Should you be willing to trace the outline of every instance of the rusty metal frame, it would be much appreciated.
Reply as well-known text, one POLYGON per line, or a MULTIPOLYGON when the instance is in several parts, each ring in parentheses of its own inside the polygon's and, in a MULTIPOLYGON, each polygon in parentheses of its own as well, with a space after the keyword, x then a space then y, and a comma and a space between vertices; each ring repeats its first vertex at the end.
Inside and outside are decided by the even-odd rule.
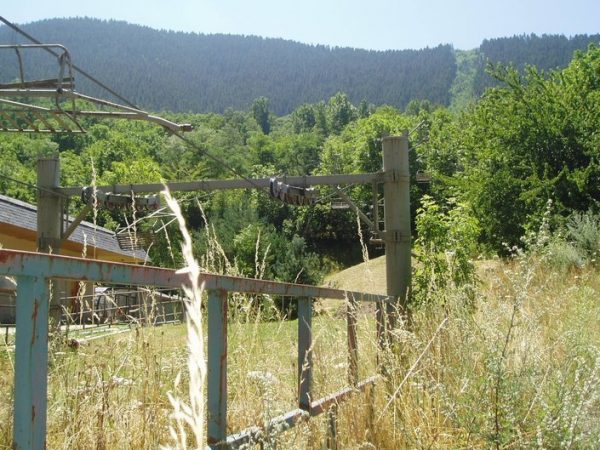
MULTIPOLYGON (((302 421, 327 411, 353 393, 360 391, 376 381, 377 376, 358 382, 358 351, 356 339, 356 306, 359 301, 375 302, 379 304, 393 301, 393 297, 304 285, 202 273, 199 280, 208 292, 208 403, 207 440, 209 449, 237 448, 246 443, 260 440, 265 432, 284 431, 302 421), (232 435, 227 435, 227 314, 228 292, 277 295, 298 298, 298 408, 272 420, 264 428, 252 427, 232 435), (312 304, 314 298, 330 298, 348 301, 348 348, 349 366, 348 371, 349 387, 318 400, 312 400, 312 304)), ((50 279, 67 280, 83 280, 109 283, 179 288, 190 283, 188 274, 169 269, 107 262, 62 256, 0 249, 0 274, 17 277, 15 379, 13 449, 44 449, 46 444, 46 424, 47 404, 49 283, 50 279)))
POLYGON ((138 108, 112 102, 80 93, 75 90, 73 70, 78 68, 72 64, 69 52, 62 44, 19 44, 15 45, 0 45, 0 50, 12 50, 16 52, 19 69, 19 82, 0 84, 0 131, 9 132, 48 133, 81 133, 85 131, 78 118, 87 117, 137 120, 150 122, 161 126, 173 132, 184 132, 193 130, 190 124, 178 124, 158 116, 152 115, 138 108), (59 64, 59 71, 56 79, 26 80, 21 51, 41 48, 55 56, 59 64), (53 100, 55 106, 51 108, 22 102, 22 98, 45 98, 53 100), (84 110, 78 108, 78 100, 102 108, 107 108, 110 110, 84 110), (65 108, 61 105, 68 100, 71 108, 65 108), (20 101, 8 100, 12 98, 20 101), (53 49, 59 50, 58 54, 53 49))

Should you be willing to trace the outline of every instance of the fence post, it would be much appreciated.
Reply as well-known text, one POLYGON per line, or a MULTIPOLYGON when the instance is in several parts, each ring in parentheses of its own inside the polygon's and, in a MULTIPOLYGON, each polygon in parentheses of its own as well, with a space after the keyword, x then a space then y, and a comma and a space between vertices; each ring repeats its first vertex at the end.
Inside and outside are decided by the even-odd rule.
POLYGON ((41 450, 46 448, 47 387, 48 367, 48 320, 49 304, 48 300, 49 292, 48 279, 28 276, 19 276, 17 282, 16 312, 15 360, 13 449, 28 449, 41 450))
POLYGON ((407 314, 410 293, 411 271, 411 237, 410 214, 410 190, 408 142, 408 134, 400 136, 388 137, 383 138, 383 164, 385 180, 384 185, 384 210, 385 230, 384 234, 386 259, 387 294, 396 298, 396 303, 387 303, 388 321, 388 328, 394 328, 398 313, 407 314))
POLYGON ((208 380, 207 405, 208 409, 207 432, 207 443, 211 449, 217 449, 226 448, 225 442, 227 434, 227 311, 227 290, 208 290, 208 297, 208 380))
POLYGON ((348 381, 351 386, 355 387, 358 383, 358 362, 357 329, 357 302, 353 295, 349 295, 347 306, 347 329, 348 351, 348 381))
POLYGON ((312 299, 307 297, 302 297, 298 299, 298 400, 299 408, 304 410, 310 412, 311 408, 312 361, 312 299))

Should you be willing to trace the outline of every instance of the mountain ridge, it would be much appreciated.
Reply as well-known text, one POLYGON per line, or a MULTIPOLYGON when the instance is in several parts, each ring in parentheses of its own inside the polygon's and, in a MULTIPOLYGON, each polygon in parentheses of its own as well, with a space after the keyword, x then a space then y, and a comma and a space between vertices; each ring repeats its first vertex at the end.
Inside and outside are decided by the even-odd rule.
MULTIPOLYGON (((301 43, 280 38, 226 34, 211 34, 155 29, 118 20, 85 18, 47 19, 20 26, 27 32, 43 42, 62 43, 69 49, 74 62, 141 107, 155 111, 169 110, 176 112, 223 112, 229 108, 248 110, 255 99, 262 96, 269 97, 272 112, 279 115, 288 114, 302 104, 324 101, 342 90, 355 105, 363 100, 374 105, 388 104, 403 110, 411 100, 428 100, 433 103, 448 106, 453 103, 453 86, 458 76, 462 76, 462 96, 478 95, 495 82, 484 73, 487 55, 506 57, 507 52, 496 51, 509 41, 519 59, 527 56, 527 45, 545 43, 548 37, 534 39, 517 37, 495 40, 485 40, 477 51, 477 74, 466 77, 457 70, 457 55, 463 52, 447 44, 415 50, 372 50, 301 43)), ((573 44, 579 49, 589 41, 600 41, 600 34, 575 40, 568 38, 552 38, 560 51, 547 50, 548 55, 538 55, 536 61, 557 61, 564 65, 570 60, 573 44)), ((54 60, 37 55, 25 59, 29 77, 43 78, 56 71, 54 60)), ((14 58, 2 51, 0 55, 0 82, 16 79, 19 73, 14 58)), ((7 26, 0 26, 0 43, 14 44, 26 42, 7 26)), ((77 89, 92 95, 106 96, 79 76, 77 89)), ((518 59, 516 65, 524 64, 518 59)))

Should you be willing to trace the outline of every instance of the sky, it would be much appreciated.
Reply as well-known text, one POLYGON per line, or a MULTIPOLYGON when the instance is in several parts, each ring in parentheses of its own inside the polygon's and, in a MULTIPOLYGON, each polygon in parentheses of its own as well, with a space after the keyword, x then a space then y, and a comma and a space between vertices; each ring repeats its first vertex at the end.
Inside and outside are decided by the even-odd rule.
POLYGON ((216 33, 252 35, 287 39, 305 43, 379 50, 398 49, 418 49, 451 43, 456 49, 466 50, 478 47, 484 39, 512 36, 516 34, 563 34, 567 36, 600 33, 600 0, 497 0, 493 1, 459 0, 321 0, 53 0, 4 0, 0 10, 0 15, 13 23, 22 24, 47 18, 64 17, 90 17, 121 20, 154 28, 211 34, 216 33))

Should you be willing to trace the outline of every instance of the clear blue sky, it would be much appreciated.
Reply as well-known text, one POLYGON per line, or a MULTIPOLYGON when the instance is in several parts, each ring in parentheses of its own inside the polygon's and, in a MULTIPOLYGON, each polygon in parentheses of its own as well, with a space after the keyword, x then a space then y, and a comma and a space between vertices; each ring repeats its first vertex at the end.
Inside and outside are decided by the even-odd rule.
POLYGON ((123 20, 156 28, 205 33, 224 33, 279 37, 307 43, 383 50, 388 49, 416 49, 448 43, 459 49, 477 48, 483 39, 527 33, 572 35, 583 33, 591 34, 600 32, 600 0, 498 0, 492 1, 460 0, 414 0, 410 2, 395 0, 135 0, 5 0, 0 10, 0 15, 13 22, 21 24, 46 18, 83 16, 123 20))

